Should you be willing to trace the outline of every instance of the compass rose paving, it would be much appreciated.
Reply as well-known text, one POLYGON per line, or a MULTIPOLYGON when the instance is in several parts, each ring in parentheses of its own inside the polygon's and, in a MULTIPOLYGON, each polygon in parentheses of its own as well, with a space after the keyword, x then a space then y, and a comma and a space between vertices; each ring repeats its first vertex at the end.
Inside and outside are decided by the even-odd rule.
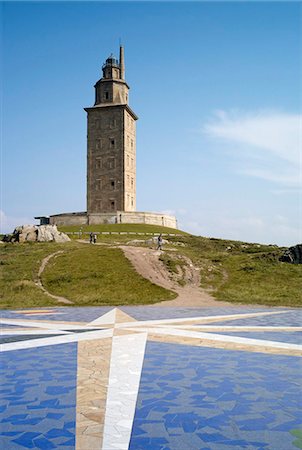
POLYGON ((301 311, 296 309, 235 307, 223 308, 160 308, 143 306, 116 308, 59 308, 32 310, 2 311, 1 325, 0 449, 27 449, 112 450, 176 450, 263 449, 286 450, 301 448, 302 348, 301 311))

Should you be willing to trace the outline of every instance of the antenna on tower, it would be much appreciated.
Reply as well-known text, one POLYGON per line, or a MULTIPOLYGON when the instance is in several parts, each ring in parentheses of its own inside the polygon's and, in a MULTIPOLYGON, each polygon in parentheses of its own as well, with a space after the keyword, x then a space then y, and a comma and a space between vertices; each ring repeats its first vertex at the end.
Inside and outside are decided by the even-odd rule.
POLYGON ((122 45, 120 40, 120 57, 119 61, 120 69, 120 78, 123 79, 124 79, 125 75, 125 71, 124 56, 124 49, 122 45))

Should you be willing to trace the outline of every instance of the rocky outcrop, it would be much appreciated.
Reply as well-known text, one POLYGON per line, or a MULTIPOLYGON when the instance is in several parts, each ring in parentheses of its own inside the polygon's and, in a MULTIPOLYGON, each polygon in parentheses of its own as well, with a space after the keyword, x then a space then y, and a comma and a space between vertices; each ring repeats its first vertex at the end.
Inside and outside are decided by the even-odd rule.
POLYGON ((288 248, 284 253, 279 259, 280 261, 295 264, 302 264, 302 244, 298 244, 298 245, 288 248))
POLYGON ((33 225, 23 225, 15 228, 15 229, 12 235, 6 235, 3 240, 6 242, 52 242, 50 241, 62 243, 70 241, 70 239, 67 235, 63 233, 58 231, 56 225, 39 225, 41 226, 33 225))

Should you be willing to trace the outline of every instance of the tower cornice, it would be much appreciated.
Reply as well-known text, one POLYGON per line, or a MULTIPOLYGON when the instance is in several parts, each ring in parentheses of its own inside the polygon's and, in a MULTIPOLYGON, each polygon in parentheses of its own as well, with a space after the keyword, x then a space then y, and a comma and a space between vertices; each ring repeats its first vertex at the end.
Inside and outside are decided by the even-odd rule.
POLYGON ((95 110, 104 109, 108 109, 119 108, 121 107, 127 110, 128 113, 132 116, 134 120, 138 120, 138 117, 133 111, 127 104, 114 104, 109 103, 105 104, 99 104, 92 107, 87 107, 83 109, 87 112, 95 110))
POLYGON ((96 88, 99 84, 112 83, 112 82, 120 84, 126 85, 129 90, 130 88, 126 81, 121 79, 112 78, 106 79, 108 78, 101 78, 95 83, 94 87, 96 88))

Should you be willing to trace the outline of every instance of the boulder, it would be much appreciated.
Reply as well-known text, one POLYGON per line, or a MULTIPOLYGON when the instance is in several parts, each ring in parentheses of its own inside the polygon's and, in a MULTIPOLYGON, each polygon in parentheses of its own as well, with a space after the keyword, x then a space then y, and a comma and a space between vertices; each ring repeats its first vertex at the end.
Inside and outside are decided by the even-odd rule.
MULTIPOLYGON (((157 245, 158 243, 158 236, 155 236, 149 239, 145 240, 145 244, 150 245, 157 245)), ((170 244, 169 243, 169 241, 165 239, 162 239, 162 245, 170 244)))
POLYGON ((10 242, 17 242, 21 243, 26 242, 50 242, 52 241, 61 243, 70 241, 70 239, 67 235, 63 233, 58 231, 56 225, 40 225, 42 226, 34 225, 23 225, 15 228, 13 234, 7 239, 2 239, 10 242))
POLYGON ((287 262, 293 264, 302 264, 302 244, 298 244, 296 245, 291 247, 286 250, 285 251, 283 255, 278 259, 283 262, 287 262))

